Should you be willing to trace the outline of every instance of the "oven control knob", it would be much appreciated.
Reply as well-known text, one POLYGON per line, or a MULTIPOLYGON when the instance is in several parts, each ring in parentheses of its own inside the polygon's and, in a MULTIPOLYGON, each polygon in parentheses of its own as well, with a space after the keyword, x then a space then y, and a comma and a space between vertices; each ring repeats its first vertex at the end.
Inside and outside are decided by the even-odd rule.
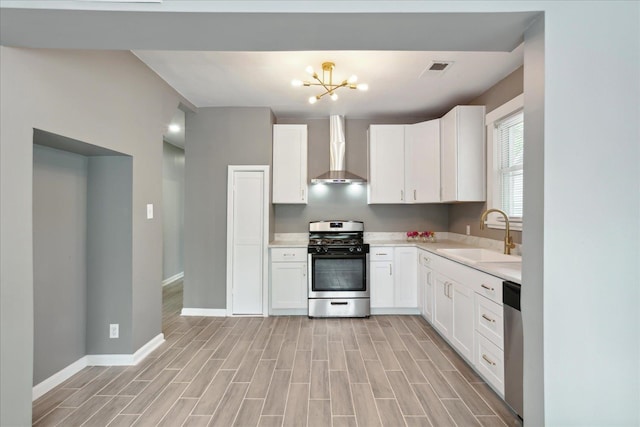
POLYGON ((322 251, 322 247, 319 246, 315 248, 316 252, 317 253, 321 253, 322 251))
POLYGON ((322 249, 324 253, 328 253, 328 249, 325 245, 322 249))
POLYGON ((349 250, 349 252, 353 253, 355 250, 355 248, 354 247, 350 247, 349 250))
POLYGON ((357 252, 362 252, 362 247, 358 246, 357 248, 357 252))

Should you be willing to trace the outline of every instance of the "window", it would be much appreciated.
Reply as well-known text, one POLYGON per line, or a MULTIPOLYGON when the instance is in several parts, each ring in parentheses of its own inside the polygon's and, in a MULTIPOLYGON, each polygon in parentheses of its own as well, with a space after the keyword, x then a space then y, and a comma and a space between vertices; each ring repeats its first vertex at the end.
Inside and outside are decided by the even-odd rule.
MULTIPOLYGON (((486 118, 487 128, 488 156, 488 190, 487 207, 503 210, 509 217, 513 229, 521 231, 523 212, 523 151, 524 145, 523 132, 524 128, 523 115, 523 94, 489 113, 486 118)), ((504 220, 502 216, 497 214, 491 214, 488 218, 486 223, 489 228, 504 228, 504 220)))

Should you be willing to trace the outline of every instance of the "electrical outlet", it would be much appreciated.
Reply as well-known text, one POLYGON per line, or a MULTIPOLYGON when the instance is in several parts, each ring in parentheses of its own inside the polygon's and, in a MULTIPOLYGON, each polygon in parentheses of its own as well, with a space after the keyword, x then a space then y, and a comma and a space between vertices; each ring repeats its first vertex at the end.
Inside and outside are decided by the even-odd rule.
POLYGON ((115 338, 119 338, 119 324, 110 324, 109 332, 109 336, 111 339, 115 338))
POLYGON ((466 225, 466 235, 470 235, 470 225, 466 225))

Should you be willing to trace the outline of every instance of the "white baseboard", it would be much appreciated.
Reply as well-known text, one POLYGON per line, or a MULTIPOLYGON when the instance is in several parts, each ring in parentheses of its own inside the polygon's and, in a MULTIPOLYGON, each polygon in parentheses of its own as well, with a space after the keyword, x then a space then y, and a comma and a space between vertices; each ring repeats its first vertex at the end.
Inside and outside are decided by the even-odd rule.
POLYGON ((162 287, 172 284, 177 281, 183 279, 184 275, 184 272, 182 272, 163 280, 162 283, 162 287))
POLYGON ((216 317, 227 317, 227 309, 217 309, 195 308, 183 308, 181 312, 181 316, 193 316, 216 317))
POLYGON ((88 365, 87 360, 87 356, 84 356, 40 383, 34 386, 32 390, 32 401, 34 401, 71 377, 83 369, 88 365))
POLYGON ((33 387, 32 392, 32 400, 34 401, 62 383, 83 369, 88 366, 121 366, 136 365, 164 342, 164 335, 161 333, 145 344, 133 354, 124 354, 86 355, 71 364, 40 383, 33 387))
POLYGON ((419 315, 420 313, 419 308, 371 308, 371 315, 419 315))

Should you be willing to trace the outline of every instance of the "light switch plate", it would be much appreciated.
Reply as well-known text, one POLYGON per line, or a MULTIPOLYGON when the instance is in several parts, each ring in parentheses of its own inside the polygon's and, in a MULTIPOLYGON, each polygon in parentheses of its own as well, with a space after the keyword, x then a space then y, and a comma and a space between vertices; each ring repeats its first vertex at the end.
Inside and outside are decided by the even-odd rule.
POLYGON ((153 204, 147 204, 147 219, 153 219, 153 204))

